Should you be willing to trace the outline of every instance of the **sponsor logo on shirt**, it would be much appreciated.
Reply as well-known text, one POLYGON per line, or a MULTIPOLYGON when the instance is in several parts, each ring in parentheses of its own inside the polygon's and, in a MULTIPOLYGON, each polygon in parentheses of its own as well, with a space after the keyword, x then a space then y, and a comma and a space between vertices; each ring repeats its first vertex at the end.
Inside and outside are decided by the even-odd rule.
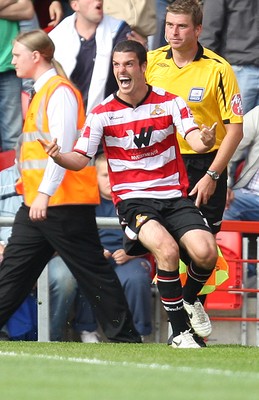
POLYGON ((148 128, 145 127, 141 128, 141 130, 139 134, 135 134, 134 131, 130 130, 126 130, 126 133, 132 138, 134 143, 139 150, 141 147, 145 147, 149 146, 152 132, 153 130, 153 126, 149 126, 148 128))
POLYGON ((232 111, 235 115, 242 116, 243 114, 243 110, 241 96, 239 93, 234 95, 233 96, 231 100, 231 107, 232 111))
POLYGON ((189 95, 188 100, 188 101, 193 102, 201 102, 203 98, 205 90, 204 88, 199 88, 199 87, 197 88, 192 88, 189 95))

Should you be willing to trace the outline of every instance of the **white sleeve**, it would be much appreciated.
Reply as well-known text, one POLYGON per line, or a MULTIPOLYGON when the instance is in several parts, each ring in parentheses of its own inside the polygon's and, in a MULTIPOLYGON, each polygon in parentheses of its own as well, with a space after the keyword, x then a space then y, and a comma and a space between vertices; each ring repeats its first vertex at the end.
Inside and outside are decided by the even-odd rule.
POLYGON ((81 135, 76 144, 74 150, 86 155, 91 158, 95 155, 101 142, 103 135, 103 123, 100 114, 96 114, 90 113, 87 117, 85 125, 82 130, 81 135))
MULTIPOLYGON (((57 142, 60 147, 62 152, 68 152, 73 150, 74 143, 77 138, 77 128, 78 106, 76 97, 69 87, 61 86, 54 92, 49 101, 47 112, 49 123, 50 134, 52 139, 57 138, 57 142)), ((49 157, 42 181, 39 187, 38 191, 49 195, 49 196, 53 195, 61 183, 65 173, 65 169, 59 166, 49 157)))

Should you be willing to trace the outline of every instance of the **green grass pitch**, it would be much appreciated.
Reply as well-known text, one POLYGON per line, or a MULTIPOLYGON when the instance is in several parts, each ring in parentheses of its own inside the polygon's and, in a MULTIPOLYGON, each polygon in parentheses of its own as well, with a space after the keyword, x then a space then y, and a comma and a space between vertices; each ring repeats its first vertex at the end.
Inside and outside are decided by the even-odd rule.
POLYGON ((173 349, 165 344, 114 344, 110 343, 88 344, 75 342, 49 343, 27 342, 0 342, 0 396, 1 400, 96 400, 224 400, 259 400, 259 347, 244 347, 236 345, 211 345, 206 348, 196 349, 173 349))

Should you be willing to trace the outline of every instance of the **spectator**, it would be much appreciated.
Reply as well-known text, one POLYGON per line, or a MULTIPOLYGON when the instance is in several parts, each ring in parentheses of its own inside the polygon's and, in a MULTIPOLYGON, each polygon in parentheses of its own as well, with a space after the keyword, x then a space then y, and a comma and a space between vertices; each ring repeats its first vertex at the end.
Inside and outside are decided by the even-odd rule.
MULTIPOLYGON (((235 76, 229 64, 224 59, 208 49, 202 47, 198 40, 202 29, 202 10, 197 0, 176 0, 167 7, 165 34, 168 45, 148 53, 148 62, 146 74, 147 82, 181 96, 188 104, 193 114, 195 120, 200 127, 204 121, 208 126, 217 120, 216 143, 210 150, 202 154, 197 154, 183 138, 178 135, 180 148, 188 174, 189 182, 189 196, 193 198, 207 220, 213 234, 219 232, 226 201, 227 181, 227 165, 242 137, 242 109, 239 91, 235 76)), ((182 252, 181 256, 187 265, 189 263, 188 258, 182 252)), ((185 291, 189 289, 185 286, 184 291, 184 296, 193 296, 185 291)))
POLYGON ((156 33, 151 37, 149 39, 149 49, 155 49, 162 46, 166 45, 166 41, 164 35, 165 21, 166 9, 169 3, 171 3, 175 0, 156 0, 156 8, 157 28, 156 33))
POLYGON ((51 29, 57 25, 62 19, 64 14, 62 4, 63 2, 58 1, 44 0, 34 0, 34 5, 35 9, 39 22, 40 28, 45 29, 51 29))
MULTIPOLYGON (((0 172, 0 217, 14 217, 17 210, 21 206, 22 196, 18 195, 15 189, 15 183, 19 176, 18 167, 15 165, 7 167, 0 172)), ((6 227, 0 226, 0 239, 1 243, 0 248, 1 258, 1 262, 3 258, 4 249, 7 243, 9 237, 11 233, 11 227, 6 227)), ((4 327, 4 329, 0 331, 0 338, 2 335, 2 340, 9 340, 9 333, 7 327, 4 327)), ((28 333, 31 329, 31 319, 29 319, 25 327, 23 325, 24 331, 23 329, 24 334, 28 333)), ((26 298, 25 302, 28 300, 26 298)))
POLYGON ((67 75, 80 91, 82 95, 87 113, 107 96, 117 90, 117 84, 112 72, 111 57, 112 49, 115 44, 132 34, 131 28, 125 22, 103 14, 103 0, 71 0, 70 4, 75 13, 65 19, 54 29, 49 34, 55 45, 55 57, 62 65, 67 75), (66 43, 66 51, 64 51, 64 43, 66 43))
POLYGON ((215 144, 215 124, 210 128, 204 127, 199 130, 184 100, 159 88, 153 88, 147 85, 144 76, 147 64, 147 57, 145 49, 140 43, 131 40, 121 42, 116 45, 113 52, 113 70, 120 90, 110 96, 90 113, 81 135, 72 152, 60 153, 55 140, 50 143, 40 140, 45 150, 59 165, 74 170, 81 170, 97 152, 98 146, 102 140, 107 160, 113 200, 125 233, 124 248, 127 254, 136 256, 150 250, 156 260, 158 268, 158 286, 163 304, 173 329, 173 337, 170 343, 174 348, 201 348, 195 341, 185 317, 184 307, 189 315, 189 322, 197 333, 204 337, 209 335, 211 331, 210 321, 201 304, 197 299, 197 295, 214 269, 217 257, 216 242, 200 212, 187 196, 187 177, 176 139, 176 127, 179 132, 198 153, 206 151, 215 144), (184 248, 192 259, 191 270, 192 276, 188 276, 186 286, 191 287, 195 294, 192 305, 183 299, 179 273, 179 246, 184 248))
POLYGON ((18 33, 19 31, 19 20, 31 19, 33 17, 34 11, 31 0, 9 0, 0 0, 0 29, 1 33, 0 50, 0 150, 5 151, 15 148, 17 140, 22 130, 21 88, 22 83, 21 79, 16 77, 14 67, 11 63, 12 57, 12 42, 18 33))
POLYGON ((86 120, 81 95, 66 78, 57 74, 57 70, 63 72, 54 59, 54 44, 45 32, 37 30, 20 34, 14 42, 12 62, 15 66, 17 75, 22 78, 31 78, 35 81, 34 88, 36 92, 31 102, 25 119, 20 159, 24 201, 16 215, 11 237, 5 249, 4 256, 0 269, 0 327, 4 324, 28 294, 46 265, 56 252, 60 255, 76 278, 93 307, 104 332, 110 341, 141 342, 141 338, 135 330, 130 312, 120 283, 115 273, 104 258, 97 230, 94 212, 94 204, 98 203, 98 189, 94 167, 85 168, 81 173, 71 173, 56 165, 45 153, 36 139, 49 140, 57 135, 61 148, 66 151, 72 148, 78 133, 86 120), (11 273, 12 280, 8 279, 11 273))
MULTIPOLYGON (((129 256, 125 252, 123 248, 123 234, 121 230, 115 229, 100 229, 99 234, 104 251, 104 255, 116 272, 124 290, 129 307, 132 314, 135 327, 139 334, 143 337, 150 334, 152 330, 151 313, 150 265, 146 258, 129 256)), ((96 160, 97 176, 101 199, 101 204, 96 207, 96 217, 115 217, 117 216, 111 195, 111 189, 109 181, 107 161, 103 153, 97 156, 96 160)), ((79 306, 80 312, 76 314, 76 320, 75 329, 80 331, 82 341, 89 342, 89 338, 98 342, 97 325, 93 313, 83 296, 79 296, 79 306), (81 322, 83 319, 85 327, 83 331, 81 322)))
POLYGON ((104 13, 112 16, 118 19, 122 19, 126 21, 129 26, 136 32, 138 32, 142 36, 147 39, 147 37, 156 33, 157 27, 156 0, 124 0, 123 2, 120 0, 104 0, 104 13))
POLYGON ((204 0, 203 11, 204 9, 203 30, 200 37, 202 44, 227 59, 232 66, 237 78, 241 93, 244 114, 246 113, 257 105, 259 105, 259 46, 258 42, 259 22, 259 4, 258 0, 231 0, 227 1, 223 0, 204 0))
MULTIPOLYGON (((230 161, 229 166, 228 194, 227 198, 226 209, 223 215, 223 219, 230 220, 259 221, 259 143, 259 106, 257 106, 244 115, 244 137, 230 161), (240 162, 244 162, 242 169, 238 177, 236 176, 237 168, 240 167, 240 162)), ((248 264, 248 279, 249 277, 248 287, 255 286, 256 266, 255 264, 248 264)))

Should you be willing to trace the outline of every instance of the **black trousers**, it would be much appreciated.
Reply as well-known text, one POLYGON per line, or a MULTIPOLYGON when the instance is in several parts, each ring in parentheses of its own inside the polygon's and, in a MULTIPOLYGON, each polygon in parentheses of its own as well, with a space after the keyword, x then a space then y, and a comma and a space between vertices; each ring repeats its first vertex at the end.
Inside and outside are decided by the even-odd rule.
POLYGON ((107 338, 113 341, 132 342, 141 342, 140 338, 134 327, 131 314, 120 283, 114 270, 107 262, 103 255, 103 251, 99 238, 96 223, 94 206, 82 205, 49 207, 47 211, 47 217, 46 221, 32 222, 29 218, 29 208, 22 204, 16 215, 10 239, 4 253, 4 258, 0 268, 0 327, 3 326, 29 293, 46 265, 56 251, 62 258, 72 272, 85 295, 93 306, 96 316, 107 338))

